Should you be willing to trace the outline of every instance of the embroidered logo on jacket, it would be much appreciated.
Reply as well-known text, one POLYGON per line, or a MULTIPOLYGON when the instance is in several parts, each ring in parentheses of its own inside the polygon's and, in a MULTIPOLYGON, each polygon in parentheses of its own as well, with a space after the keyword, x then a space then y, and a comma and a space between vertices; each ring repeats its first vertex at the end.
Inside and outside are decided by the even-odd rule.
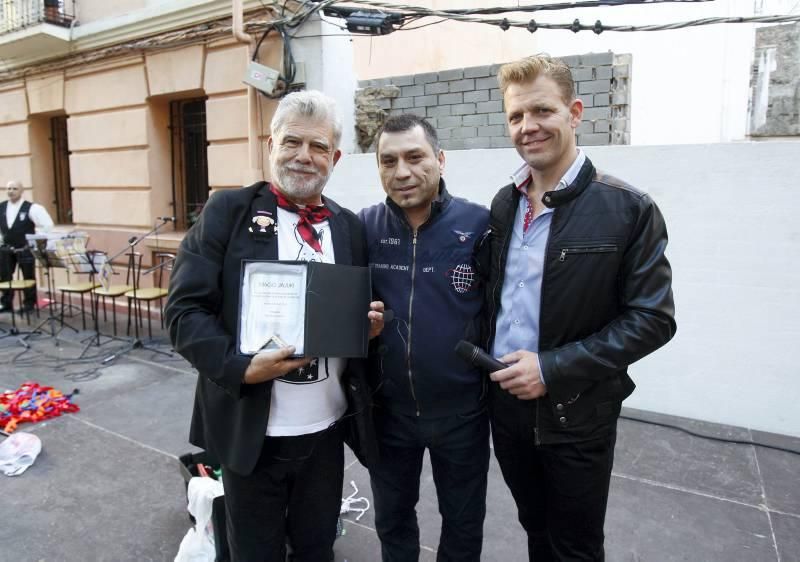
POLYGON ((451 231, 457 236, 459 241, 463 243, 471 239, 473 232, 467 232, 456 230, 451 231))
POLYGON ((466 293, 473 289, 475 275, 470 264, 460 264, 453 269, 449 270, 450 283, 456 293, 461 294, 466 293))

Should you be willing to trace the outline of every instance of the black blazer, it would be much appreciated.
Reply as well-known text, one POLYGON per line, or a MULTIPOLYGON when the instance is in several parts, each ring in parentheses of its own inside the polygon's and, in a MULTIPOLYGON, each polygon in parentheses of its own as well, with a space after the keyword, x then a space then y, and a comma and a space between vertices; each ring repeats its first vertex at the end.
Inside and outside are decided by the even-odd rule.
MULTIPOLYGON (((268 183, 261 182, 241 189, 217 192, 208 201, 198 221, 188 232, 180 245, 171 278, 165 317, 174 348, 199 371, 189 442, 206 450, 218 462, 240 474, 249 474, 257 463, 267 427, 272 381, 251 385, 241 383, 251 358, 236 353, 237 320, 239 307, 241 262, 245 259, 278 259, 278 240, 269 226, 263 234, 253 218, 265 215, 277 219, 277 205, 268 183)), ((366 466, 376 457, 377 449, 371 419, 371 403, 365 375, 365 360, 349 360, 342 380, 348 400, 346 440, 366 466)), ((336 263, 367 266, 367 250, 362 227, 355 214, 324 197, 325 204, 334 215, 329 219, 336 263)))

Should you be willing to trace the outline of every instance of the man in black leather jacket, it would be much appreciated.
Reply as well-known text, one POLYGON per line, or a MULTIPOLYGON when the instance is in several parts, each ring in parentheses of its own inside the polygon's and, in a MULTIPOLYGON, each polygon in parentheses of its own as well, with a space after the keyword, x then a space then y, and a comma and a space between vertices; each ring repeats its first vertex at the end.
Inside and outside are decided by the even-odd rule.
POLYGON ((487 349, 510 367, 493 373, 490 395, 494 450, 518 507, 520 520, 528 535, 530 560, 604 560, 604 522, 621 401, 635 389, 626 367, 668 342, 675 332, 670 266, 666 258, 667 233, 662 215, 650 197, 621 181, 598 172, 575 144, 575 130, 581 120, 583 104, 575 95, 570 69, 562 62, 542 55, 504 65, 498 74, 510 135, 524 163, 492 201, 489 231, 478 257, 483 274, 487 276, 487 349))

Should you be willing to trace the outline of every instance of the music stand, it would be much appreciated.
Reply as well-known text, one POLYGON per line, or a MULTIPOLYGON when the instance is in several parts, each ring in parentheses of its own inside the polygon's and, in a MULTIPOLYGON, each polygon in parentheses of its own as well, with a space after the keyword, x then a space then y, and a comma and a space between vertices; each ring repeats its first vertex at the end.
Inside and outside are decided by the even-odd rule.
MULTIPOLYGON (((96 252, 86 251, 84 255, 85 257, 85 263, 84 267, 89 269, 89 281, 92 288, 90 292, 90 301, 93 318, 94 335, 81 341, 86 341, 84 348, 78 358, 83 358, 89 348, 93 345, 97 347, 101 346, 101 335, 99 327, 99 296, 95 291, 95 279, 107 262, 106 254, 102 252, 96 252)), ((119 338, 112 336, 103 336, 109 338, 105 343, 119 338)))
MULTIPOLYGON (((129 317, 131 313, 130 310, 132 308, 134 327, 134 337, 126 348, 112 354, 102 360, 103 364, 109 363, 115 360, 115 359, 136 349, 143 349, 164 355, 168 357, 174 357, 171 353, 147 345, 140 339, 139 328, 141 321, 141 307, 139 303, 134 303, 129 309, 129 317)), ((170 221, 170 218, 161 219, 162 222, 153 227, 150 231, 138 237, 131 237, 128 241, 128 245, 108 260, 110 262, 117 257, 127 252, 129 255, 129 266, 132 273, 132 278, 133 294, 136 295, 139 288, 139 276, 140 272, 135 269, 136 265, 135 258, 135 247, 143 240, 155 233, 170 221)), ((155 269, 151 268, 148 272, 155 269)))
MULTIPOLYGON (((46 307, 48 311, 48 316, 32 329, 32 333, 41 333, 41 329, 47 324, 49 328, 48 336, 54 339, 57 347, 59 343, 58 335, 64 328, 68 328, 78 334, 78 330, 63 319, 63 315, 58 315, 53 312, 56 308, 55 291, 55 281, 51 270, 56 267, 66 268, 64 261, 53 249, 48 248, 49 243, 54 239, 44 235, 28 235, 29 248, 34 257, 39 263, 46 278, 48 297, 49 302, 46 307), (56 330, 56 323, 60 323, 60 327, 56 330)), ((28 334, 22 339, 26 340, 33 334, 28 334)))

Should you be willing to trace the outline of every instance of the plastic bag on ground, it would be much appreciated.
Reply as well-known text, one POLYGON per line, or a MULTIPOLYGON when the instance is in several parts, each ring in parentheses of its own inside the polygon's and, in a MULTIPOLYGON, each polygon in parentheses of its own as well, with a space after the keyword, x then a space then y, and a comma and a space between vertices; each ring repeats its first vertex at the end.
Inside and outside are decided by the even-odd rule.
POLYGON ((42 448, 41 441, 38 436, 30 433, 22 432, 17 432, 12 434, 0 444, 0 470, 7 476, 16 476, 21 474, 30 466, 34 463, 42 448))
POLYGON ((223 486, 221 482, 208 477, 194 477, 189 480, 187 491, 188 501, 188 509, 195 520, 195 526, 188 531, 181 543, 174 562, 214 562, 216 556, 212 518, 212 504, 215 497, 223 495, 223 486))

